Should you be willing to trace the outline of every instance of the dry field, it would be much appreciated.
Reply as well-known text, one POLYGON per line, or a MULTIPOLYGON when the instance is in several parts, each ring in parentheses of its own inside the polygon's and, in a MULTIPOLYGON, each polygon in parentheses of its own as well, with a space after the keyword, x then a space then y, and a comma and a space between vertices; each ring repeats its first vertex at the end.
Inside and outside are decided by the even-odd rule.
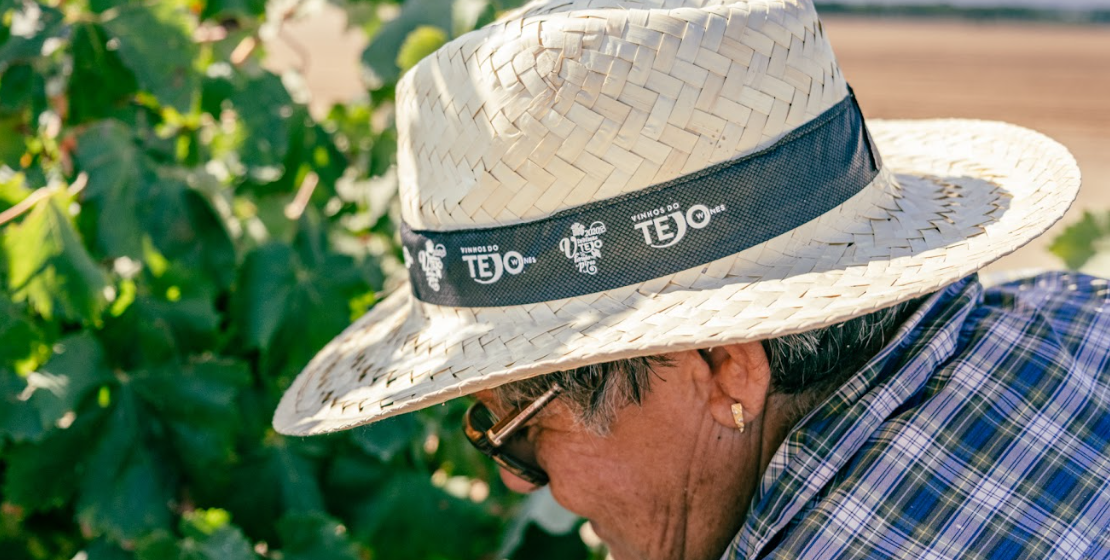
POLYGON ((1052 239, 1067 224, 1079 219, 1084 209, 1110 211, 1110 27, 1023 23, 983 23, 842 18, 826 18, 825 25, 845 75, 857 93, 866 116, 888 118, 964 117, 1007 121, 1041 131, 1066 145, 1078 160, 1085 180, 1078 200, 1061 223, 1028 246, 990 266, 991 270, 1032 267, 1058 267, 1060 262, 1045 250, 1052 239))
MULTIPOLYGON (((899 118, 956 117, 1004 120, 1039 130, 1065 144, 1077 158, 1084 174, 1084 187, 1077 202, 1064 220, 1043 237, 991 266, 990 270, 1060 266, 1059 261, 1045 250, 1052 238, 1067 224, 1079 219, 1084 209, 1110 210, 1110 27, 1023 23, 972 23, 955 21, 828 18, 824 21, 843 69, 868 117, 899 118)), ((358 57, 365 40, 344 27, 341 13, 336 10, 290 26, 285 33, 301 46, 298 53, 280 40, 270 46, 273 67, 302 66, 317 109, 359 94, 358 57)))

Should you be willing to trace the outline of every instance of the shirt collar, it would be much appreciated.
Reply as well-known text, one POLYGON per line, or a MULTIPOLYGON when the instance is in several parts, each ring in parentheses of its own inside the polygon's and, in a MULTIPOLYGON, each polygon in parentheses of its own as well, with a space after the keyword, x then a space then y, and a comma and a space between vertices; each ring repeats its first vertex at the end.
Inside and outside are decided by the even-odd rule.
POLYGON ((900 327, 893 339, 852 378, 799 422, 779 447, 764 473, 744 525, 723 558, 755 558, 833 477, 890 415, 924 385, 938 366, 955 352, 960 328, 968 314, 982 298, 982 288, 975 276, 970 276, 934 294, 900 327))

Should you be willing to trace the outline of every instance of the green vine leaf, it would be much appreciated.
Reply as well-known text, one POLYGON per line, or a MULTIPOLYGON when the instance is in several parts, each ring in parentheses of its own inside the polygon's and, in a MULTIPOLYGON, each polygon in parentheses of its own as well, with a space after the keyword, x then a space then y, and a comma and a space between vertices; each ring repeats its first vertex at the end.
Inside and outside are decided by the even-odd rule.
POLYGON ((157 250, 179 268, 193 272, 197 280, 205 280, 217 289, 226 289, 232 284, 237 261, 236 249, 222 218, 213 207, 208 197, 187 183, 188 178, 180 178, 160 169, 143 188, 143 194, 137 203, 141 210, 143 231, 149 234, 157 250))
POLYGON ((294 514, 282 519, 279 523, 279 528, 284 544, 283 550, 286 560, 359 560, 360 556, 357 548, 346 535, 346 528, 326 516, 318 513, 294 514))
POLYGON ((144 368, 179 359, 187 355, 210 349, 217 342, 220 318, 211 292, 205 288, 205 283, 198 282, 169 287, 170 295, 177 296, 173 289, 183 290, 179 298, 171 301, 164 294, 140 293, 119 317, 105 318, 104 338, 116 351, 116 359, 127 368, 144 368))
POLYGON ((18 114, 10 115, 0 114, 0 166, 6 166, 12 168, 17 168, 21 167, 20 163, 26 152, 26 144, 27 128, 24 117, 18 114))
POLYGON ((115 121, 102 121, 89 128, 78 137, 75 158, 77 165, 88 174, 88 182, 84 196, 87 206, 92 211, 87 214, 89 220, 95 220, 96 244, 104 254, 112 257, 123 256, 138 257, 141 253, 142 226, 137 208, 137 201, 141 184, 142 155, 134 142, 131 130, 125 124, 115 121))
MULTIPOLYGON (((18 444, 5 451, 4 456, 7 466, 3 490, 5 500, 34 512, 60 508, 71 504, 77 494, 85 468, 90 443, 95 441, 103 415, 101 410, 87 410, 79 414, 70 426, 47 431, 41 441, 18 444)), ((32 418, 38 423, 38 418, 32 414, 32 418)))
POLYGON ((93 541, 89 547, 84 550, 87 556, 87 560, 135 560, 135 554, 121 548, 116 544, 102 538, 93 541))
POLYGON ((1110 238, 1110 216, 1099 217, 1090 212, 1084 212, 1082 219, 1066 228, 1064 232, 1054 240, 1048 250, 1065 261, 1066 266, 1072 269, 1080 268, 1099 252, 1098 242, 1110 238))
POLYGON ((6 368, 0 366, 0 444, 9 439, 16 442, 29 441, 36 441, 41 438, 46 431, 34 409, 22 396, 27 390, 27 384, 25 379, 6 368))
POLYGON ((275 334, 286 319, 287 303, 292 295, 297 283, 296 273, 288 266, 293 260, 293 251, 288 245, 273 244, 261 247, 248 255, 243 266, 239 286, 240 291, 236 300, 240 324, 247 343, 256 348, 264 349, 268 348, 275 334))
POLYGON ((236 493, 228 496, 224 502, 243 528, 251 535, 260 535, 264 538, 278 538, 283 535, 274 523, 286 513, 324 512, 324 498, 317 475, 317 464, 313 459, 304 455, 296 443, 280 437, 274 437, 272 441, 256 449, 254 453, 244 458, 231 475, 231 487, 236 488, 236 493))
POLYGON ((244 363, 227 360, 208 360, 187 364, 170 364, 137 372, 132 377, 132 388, 150 407, 154 413, 165 425, 182 463, 191 468, 193 472, 203 475, 206 468, 225 463, 233 456, 235 439, 239 432, 239 424, 235 406, 238 395, 250 382, 250 374, 244 363))
POLYGON ((406 72, 414 66, 422 59, 436 50, 447 42, 447 33, 440 28, 431 26, 419 26, 409 33, 402 44, 397 55, 396 63, 401 72, 406 72))
POLYGON ((73 68, 68 81, 69 117, 74 124, 108 118, 126 118, 130 116, 126 110, 131 99, 138 87, 135 76, 123 63, 109 36, 101 26, 91 23, 82 23, 74 26, 71 47, 73 55, 73 68), (96 83, 96 87, 89 86, 96 83))
POLYGON ((137 555, 139 560, 253 560, 257 558, 250 543, 240 529, 230 523, 230 517, 225 510, 218 509, 199 509, 187 513, 181 518, 180 529, 185 538, 178 540, 169 532, 159 532, 139 545, 137 555))
POLYGON ((117 541, 134 541, 153 531, 169 528, 171 521, 170 503, 173 498, 173 472, 164 468, 165 460, 157 455, 143 442, 143 431, 150 421, 141 412, 137 398, 125 384, 117 387, 108 417, 99 429, 100 437, 88 457, 76 504, 77 519, 91 534, 103 534, 117 541))
POLYGON ((54 345, 54 355, 42 368, 29 376, 29 385, 33 392, 29 401, 38 412, 43 426, 53 426, 69 414, 76 414, 82 401, 95 389, 113 380, 102 349, 98 341, 86 332, 63 339, 54 345))
MULTIPOLYGON (((497 8, 491 0, 453 0, 453 25, 452 32, 454 36, 458 36, 471 30, 491 22, 495 19, 497 8)), ((520 4, 520 1, 512 1, 514 5, 520 4)))
POLYGON ((378 31, 362 54, 362 62, 379 81, 383 85, 393 84, 400 77, 401 69, 398 65, 398 53, 411 32, 422 26, 428 26, 446 30, 453 29, 452 4, 451 0, 411 0, 403 4, 401 12, 397 17, 382 24, 378 31))
POLYGON ((402 415, 379 422, 372 425, 353 429, 350 439, 364 451, 384 463, 391 461, 395 456, 410 446, 420 427, 419 423, 413 415, 402 415))
POLYGON ((0 77, 0 113, 20 113, 24 107, 30 106, 36 97, 45 97, 45 86, 44 81, 40 75, 36 74, 32 65, 28 63, 20 63, 10 66, 0 77))
POLYGON ((8 228, 3 237, 4 251, 8 258, 9 287, 15 301, 28 301, 39 314, 49 320, 59 311, 62 318, 89 323, 96 322, 107 304, 105 290, 108 286, 107 278, 90 257, 64 210, 71 201, 63 191, 39 203, 20 224, 8 228))
MULTIPOLYGON (((329 340, 379 301, 386 274, 400 268, 401 251, 395 236, 398 141, 390 83, 441 43, 484 23, 522 0, 338 0, 327 2, 244 0, 110 0, 64 1, 0 0, 0 212, 9 211, 0 232, 0 550, 28 560, 85 557, 89 560, 407 559, 426 560, 486 558, 505 541, 516 547, 508 558, 585 558, 577 534, 551 535, 532 515, 509 531, 521 500, 495 481, 486 489, 479 481, 496 479, 496 467, 467 442, 457 427, 467 403, 457 402, 333 437, 289 438, 276 435, 270 423, 278 400, 295 375, 329 340), (358 101, 337 104, 320 117, 302 102, 301 84, 269 70, 275 41, 296 48, 296 23, 321 7, 346 11, 349 29, 370 39, 364 58, 383 80, 358 101)), ((333 61, 303 60, 313 67, 333 61)))
POLYGON ((239 158, 249 170, 271 167, 277 168, 281 165, 288 150, 291 130, 290 119, 299 111, 279 77, 269 72, 260 72, 257 76, 241 77, 230 93, 229 100, 241 119, 239 158))
POLYGON ((26 176, 21 173, 16 173, 5 179, 0 179, 0 209, 6 210, 24 200, 34 192, 26 183, 26 176))
POLYGON ((364 535, 376 544, 375 552, 387 558, 408 556, 420 558, 475 558, 496 549, 496 520, 477 504, 451 495, 431 483, 430 478, 413 473, 399 473, 383 485, 373 501, 362 502, 352 516, 352 531, 359 535, 364 535), (430 518, 450 519, 454 521, 438 527, 436 539, 422 539, 417 535, 423 531, 421 520, 430 518))
POLYGON ((162 105, 172 107, 182 114, 190 112, 200 84, 199 76, 192 65, 199 54, 197 45, 192 40, 194 24, 191 17, 174 2, 150 2, 146 3, 129 3, 120 7, 116 16, 104 22, 104 28, 118 44, 119 58, 134 74, 140 87, 153 95, 162 105))
MULTIPOLYGON (((57 38, 64 33, 66 26, 63 13, 57 9, 39 2, 25 0, 16 3, 16 8, 9 12, 10 24, 5 23, 10 35, 7 41, 0 45, 0 71, 8 65, 18 61, 27 61, 41 56, 48 40, 57 38)), ((4 10, 0 10, 0 15, 4 15, 4 10)))
POLYGON ((0 294, 0 339, 4 344, 0 345, 0 371, 7 370, 25 375, 39 365, 50 354, 45 331, 27 314, 26 306, 16 305, 0 294))
POLYGON ((203 18, 210 19, 243 18, 243 19, 261 17, 265 12, 266 4, 266 0, 208 0, 204 5, 203 18))
POLYGON ((258 248, 248 256, 242 267, 233 309, 241 332, 248 344, 265 352, 264 367, 269 371, 286 371, 303 367, 315 352, 350 322, 349 300, 370 291, 367 273, 351 257, 331 252, 317 222, 307 216, 302 220, 294 245, 274 243, 258 248))

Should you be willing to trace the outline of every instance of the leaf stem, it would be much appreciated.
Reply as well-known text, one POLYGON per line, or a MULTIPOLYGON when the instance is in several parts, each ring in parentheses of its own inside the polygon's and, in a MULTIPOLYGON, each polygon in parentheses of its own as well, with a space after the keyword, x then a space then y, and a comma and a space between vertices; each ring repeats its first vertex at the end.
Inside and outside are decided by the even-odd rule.
POLYGON ((298 190, 293 201, 285 207, 285 216, 291 220, 298 220, 304 212, 319 181, 318 175, 314 172, 309 172, 305 177, 298 190))
MULTIPOLYGON (((23 200, 10 208, 0 213, 0 227, 13 220, 34 207, 37 203, 51 195, 58 190, 59 186, 55 185, 51 185, 36 189, 33 193, 23 200)), ((71 196, 76 195, 84 189, 88 181, 87 173, 81 172, 67 190, 71 196)))

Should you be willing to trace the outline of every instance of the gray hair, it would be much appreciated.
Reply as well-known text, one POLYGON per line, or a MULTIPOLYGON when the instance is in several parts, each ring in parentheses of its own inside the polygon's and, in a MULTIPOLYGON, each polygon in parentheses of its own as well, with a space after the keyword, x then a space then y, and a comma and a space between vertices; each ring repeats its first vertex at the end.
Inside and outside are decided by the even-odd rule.
MULTIPOLYGON (((898 327, 919 305, 923 297, 826 327, 761 341, 771 369, 771 392, 797 396, 796 407, 790 414, 797 419, 845 382, 885 346, 898 327)), ((510 407, 523 406, 542 395, 557 381, 564 389, 559 398, 572 412, 577 422, 589 430, 600 435, 608 433, 609 426, 620 409, 632 404, 640 404, 650 388, 655 366, 668 364, 668 359, 662 356, 647 356, 590 365, 515 382, 495 388, 496 397, 510 407)))
POLYGON ((510 407, 519 408, 538 398, 557 381, 563 389, 558 398, 571 409, 576 421, 594 433, 605 435, 617 411, 631 404, 640 404, 650 388, 654 365, 667 365, 670 361, 661 355, 625 359, 590 365, 531 378, 500 386, 494 390, 498 400, 510 407))

